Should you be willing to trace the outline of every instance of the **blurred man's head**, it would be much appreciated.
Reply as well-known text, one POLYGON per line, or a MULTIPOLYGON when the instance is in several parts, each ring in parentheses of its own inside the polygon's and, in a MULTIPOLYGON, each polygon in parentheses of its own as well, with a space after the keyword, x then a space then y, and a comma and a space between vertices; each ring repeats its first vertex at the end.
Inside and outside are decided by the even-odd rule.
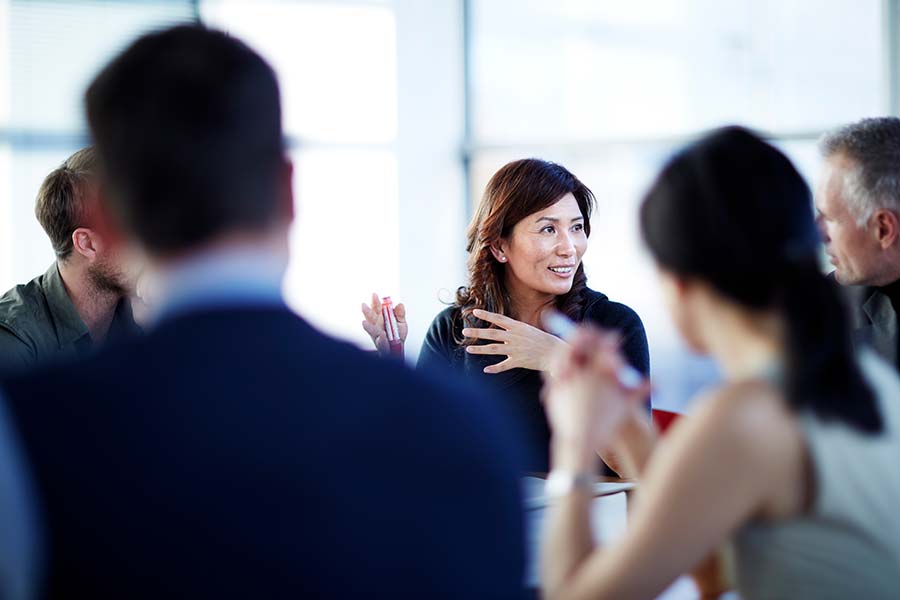
POLYGON ((284 232, 292 217, 291 166, 285 157, 281 127, 281 113, 278 84, 273 70, 263 59, 239 40, 201 26, 182 26, 141 37, 106 67, 89 87, 86 98, 88 119, 110 189, 110 203, 123 226, 156 260, 176 257, 228 239, 284 232))
POLYGON ((900 118, 885 117, 862 120, 826 134, 819 144, 826 162, 815 198, 819 221, 837 280, 841 284, 883 286, 900 279, 900 118))
POLYGON ((133 254, 126 249, 121 239, 109 226, 100 202, 100 193, 97 181, 97 156, 93 147, 87 147, 75 153, 45 178, 38 192, 35 207, 36 217, 50 239, 59 264, 83 271, 90 285, 97 290, 123 296, 133 292, 137 270, 141 269, 133 254))

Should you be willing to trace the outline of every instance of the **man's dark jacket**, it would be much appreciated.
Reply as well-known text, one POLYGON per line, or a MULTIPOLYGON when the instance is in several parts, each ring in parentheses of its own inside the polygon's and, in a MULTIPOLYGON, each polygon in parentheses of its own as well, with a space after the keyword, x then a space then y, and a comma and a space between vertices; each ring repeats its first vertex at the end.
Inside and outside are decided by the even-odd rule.
POLYGON ((104 350, 87 360, 7 380, 1 388, 30 466, 44 519, 46 553, 44 591, 47 597, 118 598, 507 598, 521 590, 524 555, 517 452, 513 434, 492 399, 450 382, 426 378, 392 361, 381 360, 321 335, 285 308, 206 310, 170 319, 142 339, 104 350))

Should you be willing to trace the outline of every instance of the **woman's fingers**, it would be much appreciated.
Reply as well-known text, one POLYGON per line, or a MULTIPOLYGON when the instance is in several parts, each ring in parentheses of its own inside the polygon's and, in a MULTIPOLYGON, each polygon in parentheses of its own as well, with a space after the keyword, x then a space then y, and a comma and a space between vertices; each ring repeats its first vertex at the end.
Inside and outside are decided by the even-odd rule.
POLYGON ((370 336, 377 350, 381 353, 385 353, 389 350, 389 346, 386 337, 385 333, 382 328, 366 320, 362 321, 362 325, 367 334, 370 336))
POLYGON ((477 318, 508 329, 520 323, 520 322, 506 316, 491 312, 479 309, 475 309, 472 314, 477 318))
POLYGON ((620 372, 627 366, 620 350, 620 335, 614 331, 604 331, 588 325, 581 325, 571 339, 569 347, 556 357, 554 372, 556 378, 565 379, 576 377, 586 377, 594 379, 599 386, 602 380, 610 383, 614 382, 625 391, 630 399, 639 396, 643 400, 649 391, 649 382, 642 378, 636 387, 632 381, 623 381, 620 377, 620 372))
POLYGON ((610 374, 614 374, 620 366, 624 363, 619 352, 619 335, 613 331, 604 331, 589 325, 580 325, 572 338, 568 352, 569 362, 577 368, 589 369, 595 372, 602 372, 610 374))
POLYGON ((362 322, 363 329, 374 339, 384 334, 383 330, 378 325, 366 320, 362 322))
POLYGON ((640 385, 634 389, 630 399, 633 407, 639 407, 642 415, 645 415, 644 401, 651 395, 652 389, 652 382, 648 379, 644 379, 640 385))
POLYGON ((566 352, 565 361, 574 369, 583 369, 589 367, 593 362, 597 353, 602 347, 602 334, 599 330, 587 325, 580 325, 570 341, 570 345, 566 352))
MULTIPOLYGON (((365 319, 362 323, 363 328, 372 340, 376 348, 379 352, 384 353, 388 346, 386 340, 381 313, 365 303, 362 303, 361 309, 365 319)), ((377 296, 373 293, 373 300, 377 300, 377 296)))
POLYGON ((488 366, 483 369, 483 372, 489 374, 495 374, 500 373, 506 371, 510 369, 516 368, 512 360, 508 358, 507 359, 497 364, 488 366))
MULTIPOLYGON (((386 352, 389 347, 386 334, 384 330, 384 318, 382 313, 381 300, 377 294, 373 292, 370 304, 362 303, 361 308, 362 312, 366 320, 362 324, 365 331, 369 334, 379 351, 386 352)), ((406 320, 406 312, 405 305, 399 303, 393 309, 402 342, 405 341, 408 331, 408 326, 406 320)))
POLYGON ((371 307, 364 303, 361 306, 362 312, 368 322, 373 323, 377 323, 377 315, 372 311, 371 307))
POLYGON ((466 351, 471 354, 492 355, 508 355, 509 350, 505 344, 488 344, 486 345, 471 345, 466 347, 466 351))
POLYGON ((509 339, 509 335, 506 331, 497 329, 471 328, 465 328, 461 331, 464 337, 477 339, 499 341, 506 341, 509 339))
POLYGON ((406 309, 404 303, 400 303, 394 307, 394 313, 398 326, 398 330, 402 341, 405 342, 408 335, 408 326, 406 318, 406 309))

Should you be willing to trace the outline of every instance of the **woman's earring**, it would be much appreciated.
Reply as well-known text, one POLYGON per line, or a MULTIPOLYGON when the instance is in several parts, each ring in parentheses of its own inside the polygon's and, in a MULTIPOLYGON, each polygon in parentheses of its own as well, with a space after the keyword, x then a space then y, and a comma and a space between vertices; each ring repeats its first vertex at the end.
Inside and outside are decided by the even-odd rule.
POLYGON ((501 261, 499 262, 506 262, 506 260, 507 260, 505 256, 501 256, 499 260, 501 261))

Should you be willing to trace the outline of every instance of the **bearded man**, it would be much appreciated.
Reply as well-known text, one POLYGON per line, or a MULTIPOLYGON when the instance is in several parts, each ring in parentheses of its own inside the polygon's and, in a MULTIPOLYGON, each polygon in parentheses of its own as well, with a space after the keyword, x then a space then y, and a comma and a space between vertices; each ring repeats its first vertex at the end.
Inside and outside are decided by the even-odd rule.
POLYGON ((63 360, 87 354, 103 342, 132 335, 140 331, 132 315, 130 297, 133 293, 139 264, 125 244, 109 225, 102 207, 97 179, 97 156, 92 146, 75 153, 44 179, 36 198, 35 215, 50 239, 57 259, 47 271, 26 284, 15 286, 0 298, 0 369, 18 370, 54 360, 63 360))

